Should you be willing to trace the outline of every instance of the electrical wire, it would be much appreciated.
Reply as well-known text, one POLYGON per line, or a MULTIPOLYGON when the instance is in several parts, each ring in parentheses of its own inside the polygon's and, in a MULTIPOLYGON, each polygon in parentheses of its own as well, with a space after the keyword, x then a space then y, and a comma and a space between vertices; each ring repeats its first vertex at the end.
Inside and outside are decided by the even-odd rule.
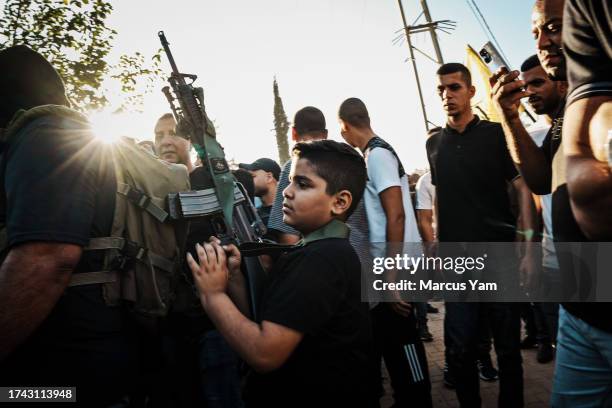
POLYGON ((510 62, 509 61, 500 44, 497 40, 486 20, 475 1, 476 0, 471 0, 466 0, 475 17, 478 21, 481 27, 487 36, 495 45, 502 56, 506 62, 510 62))

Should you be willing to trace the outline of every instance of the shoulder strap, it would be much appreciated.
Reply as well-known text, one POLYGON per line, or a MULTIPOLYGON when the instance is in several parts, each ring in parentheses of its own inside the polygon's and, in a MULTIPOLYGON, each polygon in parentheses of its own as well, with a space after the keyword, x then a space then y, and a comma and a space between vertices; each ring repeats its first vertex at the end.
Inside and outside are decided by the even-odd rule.
POLYGON ((366 146, 364 153, 366 157, 372 149, 378 147, 383 148, 389 151, 393 154, 397 161, 398 165, 398 174, 400 179, 406 174, 400 159, 399 158, 393 147, 381 138, 377 136, 371 138, 366 146))

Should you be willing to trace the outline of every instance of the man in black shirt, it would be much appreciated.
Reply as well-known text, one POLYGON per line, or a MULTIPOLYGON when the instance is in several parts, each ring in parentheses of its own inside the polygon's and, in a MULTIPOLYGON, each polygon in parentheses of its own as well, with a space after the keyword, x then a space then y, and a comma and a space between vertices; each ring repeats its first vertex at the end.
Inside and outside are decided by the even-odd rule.
POLYGON ((88 407, 109 406, 125 399, 137 377, 136 363, 138 358, 126 319, 120 307, 110 307, 105 304, 101 284, 66 288, 73 274, 102 270, 102 258, 82 251, 92 237, 109 236, 115 205, 116 182, 110 156, 104 154, 104 146, 94 139, 85 118, 69 109, 62 81, 57 73, 43 57, 23 45, 0 51, 0 125, 8 139, 2 149, 3 216, 8 240, 8 252, 0 270, 0 386, 76 386, 76 403, 66 405, 88 407))
POLYGON ((342 220, 353 211, 362 196, 366 179, 366 171, 363 159, 350 146, 332 141, 309 142, 295 145, 290 185, 284 190, 283 220, 304 235, 303 243, 280 257, 272 269, 259 307, 261 323, 251 321, 241 313, 226 293, 240 277, 240 254, 234 246, 220 247, 216 241, 198 248, 199 264, 189 255, 188 260, 200 293, 202 304, 220 332, 224 335, 230 344, 257 373, 250 376, 247 381, 246 400, 250 407, 319 407, 362 406, 368 393, 367 382, 371 335, 368 317, 368 305, 360 302, 360 263, 347 238, 348 229, 342 220))
MULTIPOLYGON (((436 187, 438 215, 438 236, 440 242, 514 242, 516 235, 516 222, 510 208, 510 201, 507 188, 510 182, 517 191, 522 217, 528 225, 534 225, 534 218, 531 195, 513 164, 506 147, 502 130, 499 124, 479 119, 472 113, 470 101, 475 92, 470 73, 465 66, 455 63, 441 65, 438 71, 438 91, 448 118, 447 126, 427 140, 426 146, 432 177, 432 182, 436 187)), ((519 407, 523 405, 523 387, 520 348, 520 312, 518 304, 481 303, 462 303, 446 302, 445 339, 449 369, 456 377, 457 396, 462 407, 475 407, 480 406, 478 373, 476 363, 479 334, 479 320, 488 318, 498 358, 500 386, 499 405, 505 407, 519 407)), ((499 278, 516 281, 519 277, 515 267, 517 263, 513 253, 496 256, 499 260, 506 255, 505 266, 495 265, 491 271, 499 274, 499 278)))

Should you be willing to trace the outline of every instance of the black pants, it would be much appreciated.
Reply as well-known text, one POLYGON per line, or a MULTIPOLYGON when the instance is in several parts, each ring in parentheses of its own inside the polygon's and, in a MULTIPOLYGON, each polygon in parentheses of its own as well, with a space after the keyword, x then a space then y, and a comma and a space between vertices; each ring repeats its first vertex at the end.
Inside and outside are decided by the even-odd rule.
MULTIPOLYGON (((380 357, 384 358, 385 364, 390 377, 391 385, 393 389, 395 402, 394 407, 432 407, 431 388, 425 349, 418 335, 414 313, 409 317, 400 316, 390 308, 389 304, 381 303, 372 310, 373 333, 376 351, 377 370, 380 370, 380 357)), ((376 377, 380 382, 380 374, 376 377)))
POLYGON ((520 351, 520 304, 504 303, 456 303, 446 302, 445 337, 447 349, 446 355, 449 368, 455 375, 456 381, 456 391, 461 407, 470 408, 481 406, 478 371, 476 363, 478 356, 479 342, 482 336, 480 326, 482 320, 488 321, 498 359, 500 391, 498 407, 523 407, 523 380, 522 361, 520 351))
POLYGON ((522 304, 521 316, 525 323, 527 336, 536 339, 538 343, 543 344, 549 343, 556 341, 556 330, 557 326, 555 320, 558 316, 558 303, 543 303, 535 302, 533 303, 526 303, 522 304))

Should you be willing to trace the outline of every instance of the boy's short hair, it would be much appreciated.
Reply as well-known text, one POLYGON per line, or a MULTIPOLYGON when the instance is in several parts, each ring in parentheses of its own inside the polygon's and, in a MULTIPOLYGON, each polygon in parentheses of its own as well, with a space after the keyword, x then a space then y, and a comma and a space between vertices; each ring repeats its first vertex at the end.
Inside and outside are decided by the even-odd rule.
POLYGON ((326 193, 332 195, 343 190, 348 190, 351 194, 353 199, 351 205, 347 211, 346 216, 350 216, 362 198, 367 178, 367 173, 364 159, 356 150, 347 144, 338 142, 331 140, 320 140, 318 141, 296 143, 292 151, 295 160, 302 159, 307 159, 312 165, 316 173, 327 182, 326 193))
POLYGON ((437 71, 436 74, 440 76, 443 75, 454 74, 452 73, 460 72, 463 79, 467 86, 469 87, 472 85, 472 81, 471 74, 468 68, 464 65, 460 63, 447 63, 440 66, 437 71))
POLYGON ((364 102, 357 98, 353 97, 345 100, 340 106, 338 114, 339 118, 343 121, 354 127, 362 129, 370 127, 370 119, 368 111, 364 102))

